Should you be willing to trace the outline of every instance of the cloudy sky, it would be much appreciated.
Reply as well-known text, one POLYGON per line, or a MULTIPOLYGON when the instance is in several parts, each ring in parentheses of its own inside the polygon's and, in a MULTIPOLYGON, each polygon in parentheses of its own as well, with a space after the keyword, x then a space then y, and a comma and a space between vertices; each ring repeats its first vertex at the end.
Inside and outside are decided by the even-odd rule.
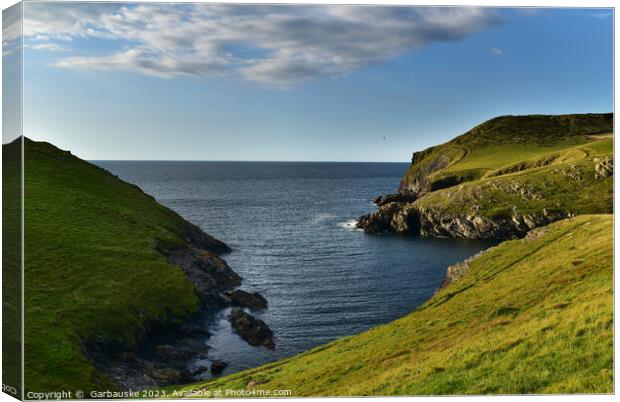
MULTIPOLYGON (((612 111, 612 11, 603 9, 526 9, 321 6, 94 3, 38 3, 24 3, 24 134, 30 138, 52 142, 87 159, 282 160, 407 161, 411 152, 452 138, 484 120, 502 114, 601 112, 612 111)), ((19 61, 20 19, 4 13, 3 58, 6 66, 19 61)))

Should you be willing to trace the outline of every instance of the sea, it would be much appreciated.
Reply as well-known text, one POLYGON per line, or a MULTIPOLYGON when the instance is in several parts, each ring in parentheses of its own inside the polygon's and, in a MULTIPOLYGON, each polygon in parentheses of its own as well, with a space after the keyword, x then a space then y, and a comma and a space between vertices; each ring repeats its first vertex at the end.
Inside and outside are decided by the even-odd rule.
MULTIPOLYGON (((371 200, 378 195, 397 192, 399 181, 410 164, 403 163, 257 162, 151 161, 93 161, 126 181, 136 184, 162 204, 170 208, 211 235, 227 243, 234 251, 223 256, 231 268, 243 278, 241 289, 260 292, 268 301, 268 308, 254 315, 265 321, 275 334, 276 350, 247 345, 232 329, 227 319, 229 308, 218 312, 210 328, 212 335, 205 340, 209 347, 208 359, 226 361, 229 365, 223 374, 235 372, 299 353, 342 337, 355 334, 406 315, 431 297, 440 285, 448 266, 465 259, 490 246, 488 241, 419 238, 393 234, 369 235, 355 228, 356 218, 377 209, 371 200)), ((207 363, 199 360, 192 363, 198 365, 207 363)))

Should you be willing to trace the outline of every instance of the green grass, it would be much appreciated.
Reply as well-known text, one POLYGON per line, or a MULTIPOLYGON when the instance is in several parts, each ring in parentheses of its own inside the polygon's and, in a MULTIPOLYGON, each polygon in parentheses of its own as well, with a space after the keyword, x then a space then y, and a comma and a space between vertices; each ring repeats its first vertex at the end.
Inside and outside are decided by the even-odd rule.
POLYGON ((611 138, 609 133, 613 131, 613 114, 582 114, 577 115, 543 116, 504 116, 492 119, 477 126, 466 133, 444 144, 430 148, 414 155, 415 160, 406 173, 401 183, 401 191, 427 192, 446 187, 445 183, 456 185, 468 181, 476 180, 489 173, 523 161, 538 159, 576 146, 611 138))
POLYGON ((494 219, 510 219, 514 216, 523 215, 541 216, 547 211, 571 216, 580 214, 611 213, 613 206, 613 177, 596 177, 595 168, 598 158, 613 158, 612 114, 583 114, 556 116, 504 116, 489 120, 447 143, 414 154, 414 160, 401 183, 401 192, 415 192, 419 197, 412 205, 420 210, 431 210, 446 217, 477 217, 494 219))
POLYGON ((157 203, 137 187, 124 182, 100 168, 79 159, 46 143, 38 143, 25 139, 25 304, 25 361, 26 391, 115 389, 84 355, 85 343, 133 346, 150 324, 177 322, 197 310, 198 301, 193 286, 181 269, 168 263, 155 249, 156 242, 161 241, 174 244, 185 244, 184 229, 188 224, 180 216, 157 203))
POLYGON ((22 173, 21 156, 21 140, 19 139, 3 147, 3 172, 2 207, 3 211, 2 234, 2 251, 3 325, 2 329, 3 337, 2 353, 3 357, 3 383, 16 389, 19 395, 21 391, 21 369, 22 365, 21 356, 21 320, 21 290, 22 286, 21 275, 22 270, 21 237, 21 177, 22 173))
POLYGON ((440 208, 451 214, 463 216, 474 213, 479 216, 494 217, 504 213, 508 219, 515 210, 523 214, 537 214, 544 210, 560 210, 573 215, 592 213, 611 213, 613 206, 613 176, 602 178, 595 178, 595 158, 613 156, 613 140, 605 139, 576 146, 559 151, 554 150, 544 154, 539 154, 533 159, 524 159, 515 165, 513 161, 499 169, 491 171, 479 179, 429 193, 414 203, 421 208, 440 208))
POLYGON ((613 220, 611 215, 584 215, 537 229, 541 236, 504 242, 470 263, 470 270, 462 279, 441 290, 424 305, 403 318, 360 334, 341 339, 293 357, 225 377, 183 387, 167 387, 167 396, 174 396, 172 391, 246 389, 291 390, 293 396, 404 395, 431 394, 612 393, 613 387, 613 220))
POLYGON ((535 144, 539 146, 552 146, 562 141, 581 141, 585 137, 608 134, 613 130, 613 113, 599 114, 590 113, 589 114, 549 115, 531 115, 515 116, 509 115, 493 118, 475 127, 464 134, 454 139, 452 143, 462 145, 466 145, 474 148, 486 145, 503 144, 535 144))
POLYGON ((524 160, 534 159, 561 150, 572 147, 576 143, 567 141, 550 146, 541 146, 534 144, 510 144, 508 147, 506 144, 488 145, 474 148, 469 151, 466 157, 450 167, 445 171, 452 172, 457 172, 462 170, 479 169, 493 170, 524 160))

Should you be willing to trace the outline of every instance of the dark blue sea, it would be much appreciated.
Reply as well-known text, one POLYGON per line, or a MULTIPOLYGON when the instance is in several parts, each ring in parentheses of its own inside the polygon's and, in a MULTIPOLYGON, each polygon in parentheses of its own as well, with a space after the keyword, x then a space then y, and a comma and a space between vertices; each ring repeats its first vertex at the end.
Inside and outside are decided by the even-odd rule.
POLYGON ((301 352, 337 338, 357 333, 405 315, 427 300, 439 286, 449 265, 462 260, 489 246, 489 242, 468 240, 424 239, 394 235, 367 235, 354 228, 355 218, 377 209, 370 201, 377 195, 395 192, 408 163, 314 163, 292 162, 191 162, 97 161, 96 163, 127 181, 133 183, 210 234, 227 243, 235 251, 224 256, 230 267, 243 277, 242 289, 258 291, 268 299, 269 309, 255 315, 267 323, 275 333, 276 351, 250 346, 233 333, 226 317, 228 311, 221 311, 211 329, 214 334, 206 341, 211 348, 208 358, 224 360, 230 364, 225 373, 237 371, 301 352))

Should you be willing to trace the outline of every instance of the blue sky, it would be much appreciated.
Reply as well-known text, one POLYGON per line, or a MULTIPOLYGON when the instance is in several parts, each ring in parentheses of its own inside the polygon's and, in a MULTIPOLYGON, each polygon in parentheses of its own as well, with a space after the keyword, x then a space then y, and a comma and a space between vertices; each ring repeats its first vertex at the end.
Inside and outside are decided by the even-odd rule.
MULTIPOLYGON (((24 134, 34 139, 49 141, 86 159, 378 161, 408 161, 412 152, 446 141, 491 117, 506 114, 550 114, 613 111, 612 11, 604 9, 534 9, 288 6, 73 4, 24 3, 24 134)), ((5 64, 19 53, 11 51, 10 35, 3 42, 5 64)))

